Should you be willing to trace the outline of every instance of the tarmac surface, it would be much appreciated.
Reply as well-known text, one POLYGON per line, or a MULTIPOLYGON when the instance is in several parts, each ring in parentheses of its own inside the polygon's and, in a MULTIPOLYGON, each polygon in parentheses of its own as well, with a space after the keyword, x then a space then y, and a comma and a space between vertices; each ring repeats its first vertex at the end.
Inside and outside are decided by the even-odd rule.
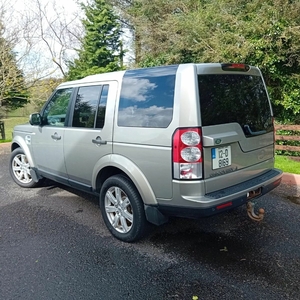
POLYGON ((104 225, 98 205, 98 198, 47 180, 41 187, 33 189, 23 189, 16 185, 10 177, 8 167, 10 144, 0 146, 0 293, 0 299, 45 300, 51 299, 66 300, 92 300, 96 299, 123 300, 171 300, 211 299, 238 300, 242 299, 261 300, 276 300, 281 299, 298 300, 300 293, 300 229, 299 225, 300 205, 300 185, 296 184, 298 176, 283 176, 285 182, 255 203, 266 210, 265 219, 260 223, 250 220, 246 213, 246 205, 235 210, 209 218, 194 220, 175 218, 161 227, 154 227, 152 233, 141 241, 133 244, 123 243, 112 237, 104 225))

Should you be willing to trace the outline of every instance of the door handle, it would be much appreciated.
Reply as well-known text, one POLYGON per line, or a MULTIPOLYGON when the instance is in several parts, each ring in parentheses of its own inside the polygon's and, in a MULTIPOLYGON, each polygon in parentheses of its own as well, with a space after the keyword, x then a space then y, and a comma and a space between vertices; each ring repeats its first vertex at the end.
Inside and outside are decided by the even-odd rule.
POLYGON ((55 140, 56 141, 61 139, 61 136, 58 135, 56 131, 53 136, 52 134, 51 137, 51 138, 55 140))
POLYGON ((97 136, 96 139, 92 139, 92 142, 95 144, 101 146, 99 145, 103 145, 107 144, 107 141, 102 140, 100 136, 97 136))
POLYGON ((261 135, 266 133, 266 130, 258 131, 253 131, 251 130, 249 125, 245 124, 247 125, 244 125, 244 130, 248 131, 246 132, 248 133, 252 136, 254 136, 261 135))

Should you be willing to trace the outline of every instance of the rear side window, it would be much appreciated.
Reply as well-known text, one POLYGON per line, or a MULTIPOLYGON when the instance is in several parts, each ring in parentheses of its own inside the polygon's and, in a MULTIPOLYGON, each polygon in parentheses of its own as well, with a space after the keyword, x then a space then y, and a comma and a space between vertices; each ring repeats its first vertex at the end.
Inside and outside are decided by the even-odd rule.
POLYGON ((175 83, 175 77, 177 66, 169 66, 167 67, 161 67, 127 71, 123 78, 119 105, 118 118, 118 126, 131 127, 167 128, 172 120, 173 114, 174 95, 175 83))
POLYGON ((267 93, 261 77, 248 75, 226 74, 220 75, 198 75, 198 79, 202 121, 202 126, 216 125, 221 124, 236 122, 240 124, 244 132, 247 137, 269 132, 273 130, 271 111, 267 93))
POLYGON ((108 85, 99 86, 79 87, 76 99, 74 110, 72 125, 73 127, 96 128, 103 128, 105 119, 105 114, 106 106, 108 91, 108 85))

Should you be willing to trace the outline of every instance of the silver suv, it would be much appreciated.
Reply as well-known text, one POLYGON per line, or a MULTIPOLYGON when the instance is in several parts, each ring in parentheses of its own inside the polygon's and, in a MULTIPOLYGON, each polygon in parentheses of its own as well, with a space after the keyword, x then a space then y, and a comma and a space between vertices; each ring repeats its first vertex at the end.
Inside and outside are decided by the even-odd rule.
POLYGON ((250 199, 260 197, 280 184, 282 172, 274 168, 274 135, 273 114, 263 78, 258 68, 242 64, 183 64, 177 65, 116 72, 89 76, 84 79, 61 84, 46 103, 40 113, 31 114, 29 124, 15 126, 11 148, 10 173, 15 182, 22 187, 33 187, 39 184, 44 177, 99 196, 100 207, 104 221, 111 233, 119 239, 128 242, 136 241, 144 235, 150 223, 157 225, 165 223, 169 216, 188 217, 195 218, 213 215, 247 203, 250 199))

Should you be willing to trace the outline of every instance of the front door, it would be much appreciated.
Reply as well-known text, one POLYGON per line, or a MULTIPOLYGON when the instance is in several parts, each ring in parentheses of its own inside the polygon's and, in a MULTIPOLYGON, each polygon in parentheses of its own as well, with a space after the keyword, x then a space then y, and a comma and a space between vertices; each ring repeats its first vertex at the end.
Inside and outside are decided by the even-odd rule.
POLYGON ((33 126, 33 133, 31 141, 35 163, 41 175, 46 174, 48 178, 57 179, 63 183, 67 183, 67 174, 64 159, 64 154, 63 147, 65 126, 67 122, 67 113, 73 89, 71 88, 57 90, 55 94, 51 98, 45 107, 41 114, 42 120, 42 126, 33 126))

